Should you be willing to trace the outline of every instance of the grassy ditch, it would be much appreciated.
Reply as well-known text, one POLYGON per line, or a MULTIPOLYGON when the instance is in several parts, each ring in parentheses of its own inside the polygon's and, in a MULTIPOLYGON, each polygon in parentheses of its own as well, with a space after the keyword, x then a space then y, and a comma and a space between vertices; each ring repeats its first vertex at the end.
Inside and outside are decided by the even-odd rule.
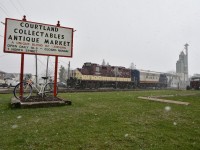
POLYGON ((153 91, 139 91, 117 92, 68 93, 62 93, 58 95, 60 97, 71 100, 73 105, 69 106, 42 108, 20 109, 11 109, 8 105, 12 96, 9 94, 0 94, 0 150, 25 149, 64 149, 75 150, 80 149, 87 150, 100 149, 98 150, 107 149, 119 150, 136 149, 167 149, 178 149, 182 150, 186 149, 200 149, 200 91, 195 91, 157 90, 153 91), (155 102, 138 99, 138 96, 157 96, 160 95, 175 95, 172 97, 168 97, 165 99, 190 102, 190 106, 188 106, 155 102), (196 94, 194 95, 183 95, 185 94, 196 94))

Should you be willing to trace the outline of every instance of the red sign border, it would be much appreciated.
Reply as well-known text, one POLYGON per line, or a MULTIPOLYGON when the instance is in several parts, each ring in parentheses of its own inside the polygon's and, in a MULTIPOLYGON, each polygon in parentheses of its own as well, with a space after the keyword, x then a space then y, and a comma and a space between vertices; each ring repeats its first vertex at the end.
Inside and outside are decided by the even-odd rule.
POLYGON ((67 57, 72 58, 73 56, 73 39, 74 29, 69 27, 64 27, 60 26, 58 27, 57 25, 53 25, 41 23, 29 21, 24 21, 22 20, 10 18, 5 18, 5 25, 4 40, 4 53, 14 53, 21 54, 37 55, 52 56, 67 57), (72 31, 72 37, 71 37, 72 39, 71 44, 72 42, 71 47, 71 54, 70 56, 56 55, 44 54, 36 53, 34 54, 34 53, 18 52, 13 52, 6 50, 6 41, 7 25, 7 20, 14 20, 22 22, 23 21, 23 22, 27 22, 39 24, 44 25, 53 26, 58 28, 62 28, 71 29, 72 31))

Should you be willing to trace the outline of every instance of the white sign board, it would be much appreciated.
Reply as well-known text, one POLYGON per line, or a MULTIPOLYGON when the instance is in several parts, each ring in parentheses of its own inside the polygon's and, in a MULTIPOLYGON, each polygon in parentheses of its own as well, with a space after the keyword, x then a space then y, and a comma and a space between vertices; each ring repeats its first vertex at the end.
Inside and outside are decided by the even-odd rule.
POLYGON ((33 54, 55 56, 68 57, 72 57, 73 47, 73 28, 61 27, 39 23, 32 22, 6 18, 5 28, 4 47, 4 52, 12 53, 16 53, 33 54))

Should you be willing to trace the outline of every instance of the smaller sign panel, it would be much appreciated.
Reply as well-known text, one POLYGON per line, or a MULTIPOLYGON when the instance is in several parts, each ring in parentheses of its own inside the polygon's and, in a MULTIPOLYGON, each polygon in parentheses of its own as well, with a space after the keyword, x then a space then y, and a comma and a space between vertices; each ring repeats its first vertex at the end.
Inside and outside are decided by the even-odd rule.
POLYGON ((72 57, 73 47, 73 28, 63 27, 59 27, 54 25, 50 25, 39 23, 32 22, 6 18, 5 28, 4 45, 4 52, 11 53, 19 53, 30 54, 55 56, 68 57, 72 57))

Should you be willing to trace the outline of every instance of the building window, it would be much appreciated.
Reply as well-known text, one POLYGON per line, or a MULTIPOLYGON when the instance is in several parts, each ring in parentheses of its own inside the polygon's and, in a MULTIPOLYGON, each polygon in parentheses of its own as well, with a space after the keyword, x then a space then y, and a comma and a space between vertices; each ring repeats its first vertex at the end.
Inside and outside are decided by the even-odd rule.
POLYGON ((96 72, 99 72, 99 67, 96 67, 96 72))

